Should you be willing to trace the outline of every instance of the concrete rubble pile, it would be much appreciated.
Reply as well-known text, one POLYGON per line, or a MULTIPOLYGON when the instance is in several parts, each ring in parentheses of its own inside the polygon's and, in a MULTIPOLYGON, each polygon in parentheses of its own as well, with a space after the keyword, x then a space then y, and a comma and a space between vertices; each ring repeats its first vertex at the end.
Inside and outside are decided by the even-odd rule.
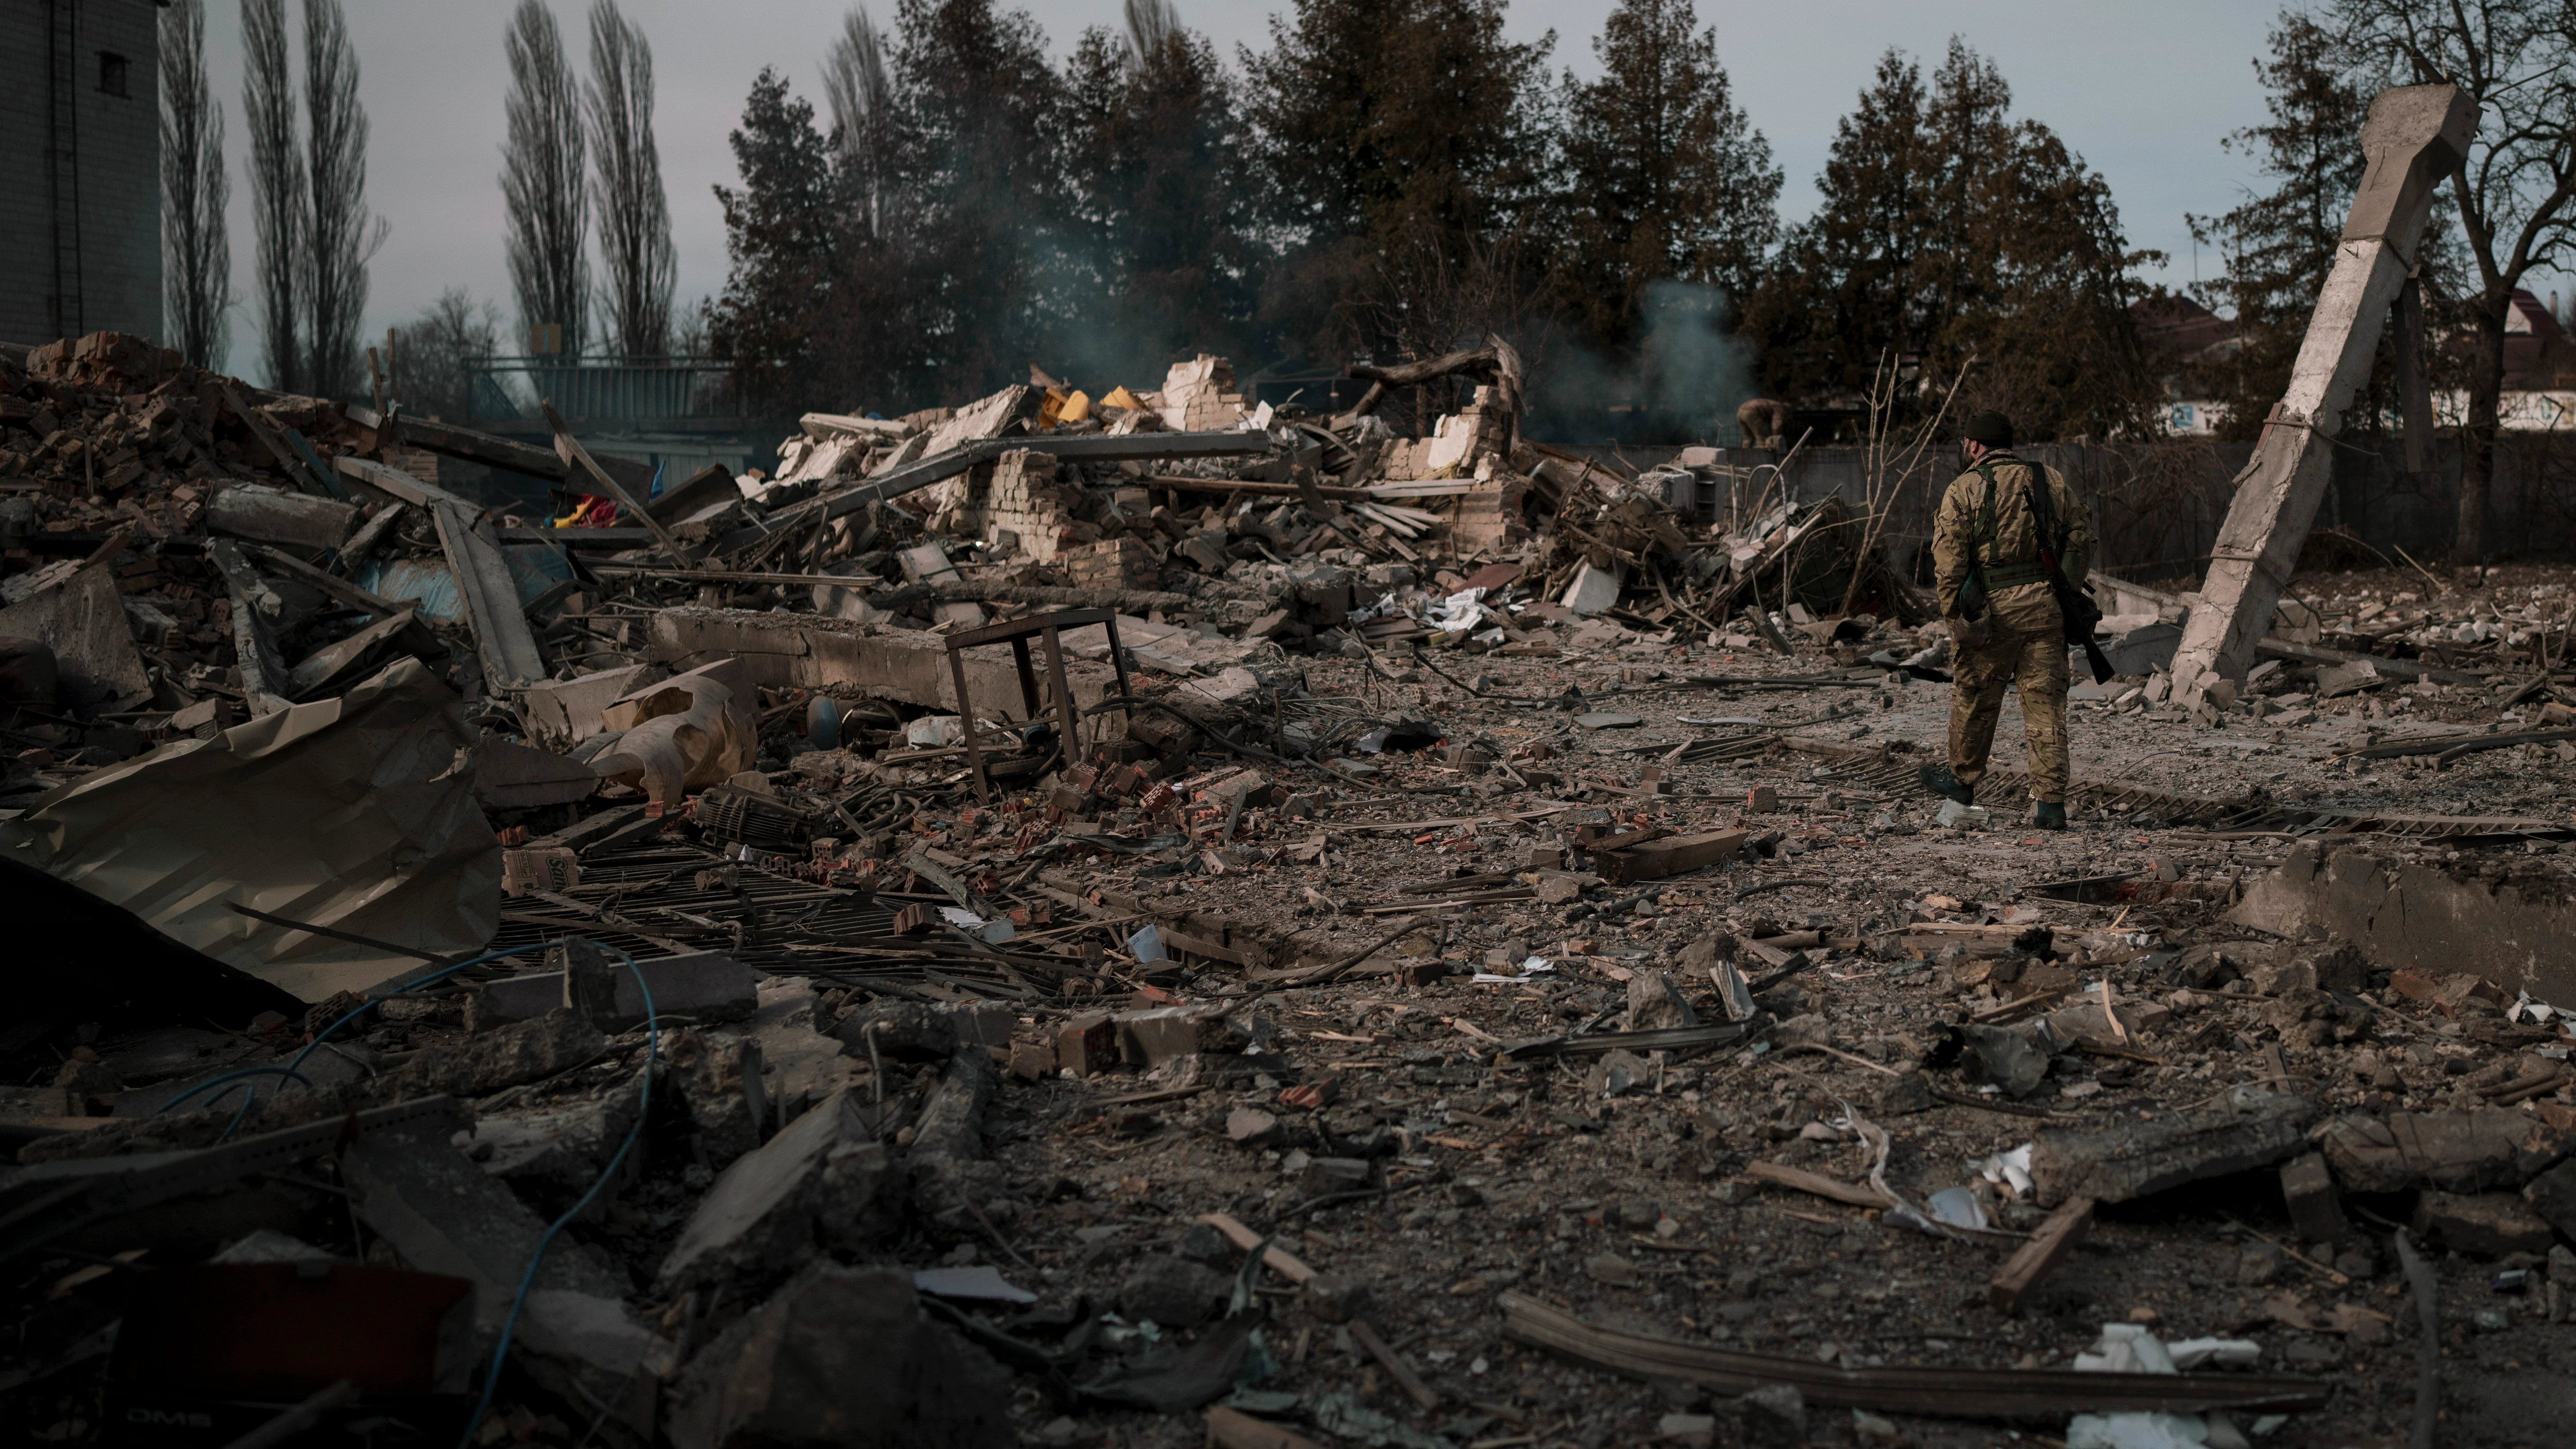
POLYGON ((2422 1355, 2446 1421, 2482 1442, 2542 1442, 2576 1351, 2576 875, 2557 721, 2569 708, 2567 569, 2300 575, 2246 686, 2178 704, 2157 687, 2194 598, 2119 586, 2109 627, 2120 676, 2076 704, 2074 831, 2026 833, 2009 757, 1963 813, 1914 786, 1944 731, 1948 652, 1928 601, 1842 498, 1781 498, 1699 449, 1641 468, 1519 437, 1519 361, 1498 346, 1444 360, 1462 409, 1400 438, 1367 402, 1338 417, 1249 402, 1222 358, 1096 397, 1053 378, 907 418, 809 414, 771 472, 671 480, 560 435, 551 453, 428 420, 262 394, 109 335, 0 355, 8 758, 0 847, 27 939, 0 1090, 0 1235, 16 1328, 0 1408, 25 1440, 225 1444, 281 1421, 313 1442, 749 1445, 1935 1445, 2038 1432, 2072 1445, 2390 1442, 2415 1415, 2422 1355), (549 504, 480 504, 450 462, 525 478, 549 504))

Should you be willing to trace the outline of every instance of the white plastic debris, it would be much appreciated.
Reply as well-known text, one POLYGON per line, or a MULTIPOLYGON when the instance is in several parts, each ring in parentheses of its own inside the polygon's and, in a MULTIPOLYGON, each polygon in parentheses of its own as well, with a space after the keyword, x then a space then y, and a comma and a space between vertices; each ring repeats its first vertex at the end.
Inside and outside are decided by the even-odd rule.
POLYGON ((956 906, 941 906, 939 910, 943 918, 950 924, 963 930, 974 931, 980 930, 986 923, 984 918, 973 912, 956 906))
POLYGON ((2169 1374, 2179 1372, 2178 1367, 2161 1342, 2143 1325, 2132 1323, 2104 1324, 2094 1352, 2077 1355, 2073 1366, 2078 1371, 2169 1374))
MULTIPOLYGON (((2146 1412, 2074 1416, 2067 1427, 2067 1449, 2246 1449, 2247 1439, 2223 1413, 2181 1414, 2146 1412)), ((2242 1365, 2259 1361, 2259 1347, 2250 1341, 2209 1338, 2186 1340, 2167 1347, 2143 1325, 2128 1323, 2104 1324, 2093 1351, 2077 1355, 2073 1367, 2080 1372, 2146 1373, 2169 1374, 2210 1363, 2242 1365)), ((2259 1420, 2255 1432, 2266 1432, 2259 1420)))
POLYGON ((1945 799, 1938 811, 1937 822, 1943 828, 1965 831, 1983 830, 1989 827, 1990 815, 1985 807, 1961 804, 1954 800, 1945 799))
POLYGON ((1979 1168, 1985 1180, 2008 1188, 2017 1198, 2028 1195, 2032 1187, 2030 1168, 2032 1145, 2027 1143, 2011 1151, 1987 1158, 1979 1168))
POLYGON ((961 717, 946 715, 930 715, 910 721, 905 728, 906 743, 913 748, 944 748, 964 743, 964 727, 961 717))
POLYGON ((2261 1350, 2258 1344, 2249 1340, 2203 1337, 2179 1341, 2165 1346, 2166 1352, 2178 1370, 2186 1371, 2211 1366, 2238 1368, 2253 1367, 2261 1362, 2261 1350))
POLYGON ((2518 990, 2516 1002, 2508 1009, 2508 1021, 2520 1021, 2526 1017, 2537 1023, 2547 1023, 2559 1014, 2556 1008, 2532 998, 2526 990, 2518 990))
POLYGON ((1470 978, 1472 984, 1515 984, 1537 975, 1552 974, 1555 968, 1551 959, 1533 956, 1524 959, 1517 968, 1517 974, 1503 974, 1479 971, 1470 978))
POLYGON ((1954 1226, 1983 1230, 1991 1226, 1981 1205, 1973 1192, 1966 1188, 1954 1186, 1931 1194, 1926 1203, 1938 1221, 1954 1226))
POLYGON ((1167 959, 1167 954, 1157 926, 1149 923, 1136 931, 1128 939, 1129 954, 1140 964, 1155 962, 1167 959))

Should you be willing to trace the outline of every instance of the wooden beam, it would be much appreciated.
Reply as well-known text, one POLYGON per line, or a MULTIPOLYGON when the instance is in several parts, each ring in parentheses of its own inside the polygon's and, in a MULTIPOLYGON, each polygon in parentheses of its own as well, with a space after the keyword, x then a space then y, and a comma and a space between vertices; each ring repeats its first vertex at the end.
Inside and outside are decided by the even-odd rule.
POLYGON ((659 544, 676 565, 687 567, 693 563, 671 532, 623 483, 609 474, 570 433, 549 399, 540 403, 543 414, 554 433, 556 451, 564 461, 600 483, 628 514, 636 518, 652 531, 659 544))
POLYGON ((2067 1200, 2033 1235, 1995 1275, 1989 1285, 1989 1304, 1995 1311, 2008 1314, 2016 1312, 2023 1298, 2055 1269, 2083 1237, 2088 1228, 2096 1203, 2091 1197, 2078 1197, 2067 1200))
POLYGON ((245 705, 254 718, 286 709, 289 672, 275 648, 260 604, 276 599, 233 539, 209 539, 205 550, 224 578, 232 607, 232 625, 245 705))
MULTIPOLYGON (((351 422, 374 435, 378 451, 391 446, 412 446, 559 484, 575 476, 575 467, 554 452, 457 425, 408 416, 388 417, 352 404, 343 413, 351 422)), ((649 489, 654 470, 649 464, 615 456, 598 457, 601 466, 635 489, 649 489)))
POLYGON ((549 674, 520 604, 516 584, 499 545, 479 534, 473 512, 456 503, 441 503, 432 510, 451 572, 455 578, 476 639, 488 692, 512 692, 545 679, 549 674))

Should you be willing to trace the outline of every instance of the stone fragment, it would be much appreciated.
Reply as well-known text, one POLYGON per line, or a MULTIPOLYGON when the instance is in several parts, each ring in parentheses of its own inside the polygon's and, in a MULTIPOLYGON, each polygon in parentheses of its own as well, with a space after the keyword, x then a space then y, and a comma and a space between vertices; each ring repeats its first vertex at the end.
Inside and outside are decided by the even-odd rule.
POLYGON ((513 1359, 541 1385, 568 1402, 596 1404, 608 1417, 602 1428, 624 1431, 618 1436, 632 1445, 650 1445, 655 1434, 659 1382, 675 1367, 676 1346, 637 1321, 616 1298, 552 1289, 530 1292, 512 1342, 513 1359))
POLYGON ((473 1099, 505 1088, 550 1077, 596 1059, 606 1048, 606 1037, 597 1027, 573 1011, 559 1007, 545 1015, 425 1051, 396 1070, 370 1082, 364 1091, 372 1101, 387 1103, 440 1094, 473 1099))
POLYGON ((1302 1290, 1302 1298, 1309 1311, 1327 1323, 1343 1323, 1368 1311, 1371 1299, 1369 1287, 1363 1280, 1338 1274, 1320 1273, 1307 1281, 1302 1290))
POLYGON ((2051 1208, 2071 1197, 2082 1196, 2101 1202, 2122 1202, 2192 1182, 2267 1166, 2295 1153, 2303 1143, 2311 1109, 2304 1098, 2242 1086, 2201 1112, 2159 1112, 2150 1120, 2126 1120, 2107 1125, 2044 1129, 2034 1139, 2030 1168, 2037 1202, 2051 1208))
POLYGON ((1743 1421, 1744 1441, 1750 1449, 1802 1449, 1807 1442, 1807 1413, 1803 1395, 1794 1384, 1765 1384, 1735 1401, 1743 1421))
POLYGON ((674 1388, 668 1433, 676 1449, 1011 1449, 1019 1442, 1011 1424, 1012 1380, 984 1351, 922 1313, 909 1272, 890 1268, 850 1268, 820 1263, 801 1273, 694 1357, 674 1388))
POLYGON ((694 1125, 697 1151, 719 1172, 761 1143, 769 1116, 758 1048, 731 1033, 686 1028, 663 1033, 661 1053, 666 1067, 665 1080, 676 1090, 694 1125))
POLYGON ((1059 1069, 1086 1078, 1107 1069, 1117 1062, 1117 1030, 1108 1013, 1090 1013, 1070 1018, 1058 1028, 1056 1039, 1056 1063, 1059 1069))
POLYGON ((1203 1264, 1178 1256, 1157 1254, 1139 1259, 1128 1271, 1121 1284, 1118 1300, 1121 1313, 1132 1320, 1148 1320, 1168 1328, 1186 1328, 1207 1321, 1220 1311, 1231 1290, 1230 1279, 1203 1264))
POLYGON ((1972 1076, 1996 1085, 2015 1098, 2025 1096, 2036 1089, 2047 1075, 2050 1058, 2021 1031, 2011 1027, 1967 1024, 1957 1028, 1977 1070, 1972 1076))
POLYGON ((1129 1064, 1148 1068, 1159 1067, 1181 1056, 1222 1051, 1235 1043, 1223 1012, 1206 1006, 1177 1006, 1122 1012, 1113 1015, 1120 1052, 1129 1064))
POLYGON ((2515 1252, 2547 1253, 2555 1238, 2551 1227, 2519 1193, 2493 1192, 2472 1195, 2433 1191, 2419 1195, 2413 1221, 2414 1230, 2428 1241, 2460 1251, 2493 1257, 2515 1252))
POLYGON ((1626 1030, 1637 1031, 1696 1026, 1700 1024, 1697 1016, 1670 975, 1660 970, 1640 970, 1628 981, 1626 1030))
POLYGON ((1587 1276, 1597 1282, 1612 1286, 1633 1286, 1641 1281, 1642 1275, 1634 1262, 1615 1253, 1603 1252, 1588 1256, 1584 1262, 1584 1270, 1587 1276))
POLYGON ((720 1175, 701 1200, 656 1274, 666 1292, 738 1277, 757 1277, 794 1268, 821 1246, 861 1249, 892 1222, 887 1197, 893 1174, 886 1153, 865 1128, 848 1093, 844 1093, 806 1113, 767 1144, 737 1160, 720 1175))
MULTIPOLYGON (((540 1107, 487 1114, 477 1119, 468 1151, 488 1175, 504 1180, 536 1202, 565 1208, 590 1189, 632 1130, 641 1095, 633 1078, 587 1096, 540 1107)), ((620 1176, 596 1197, 590 1217, 601 1215, 615 1199, 616 1190, 642 1170, 645 1156, 641 1142, 620 1165, 620 1176)))
POLYGON ((2424 1187, 2459 1193, 2520 1184, 2576 1150, 2576 1132, 2549 1126, 2516 1110, 2481 1108, 2462 1111, 2342 1116, 2326 1125, 2319 1144, 2340 1185, 2354 1193, 2382 1193, 2424 1187))
POLYGON ((1227 1114, 1226 1129, 1229 1140, 1238 1145, 1255 1148, 1268 1148, 1278 1146, 1281 1139, 1278 1116, 1256 1108, 1236 1107, 1227 1114))
POLYGON ((2283 1165, 2280 1175, 2285 1202, 2292 1221, 2304 1240, 2331 1248, 2342 1241, 2344 1226, 2336 1188, 2322 1153, 2309 1152, 2283 1165))
MULTIPOLYGON (((342 1171, 359 1217, 413 1269, 465 1278, 475 1284, 477 1323, 496 1329, 509 1307, 547 1225, 502 1182, 490 1176, 448 1141, 451 1129, 441 1123, 418 1123, 365 1134, 342 1154, 342 1171)), ((617 1299, 629 1290, 625 1275, 584 1244, 559 1234, 539 1266, 535 1286, 617 1299)))
POLYGON ((2576 1241, 2576 1160, 2568 1160, 2536 1176, 2523 1189, 2524 1198, 2536 1213, 2572 1241, 2576 1241))

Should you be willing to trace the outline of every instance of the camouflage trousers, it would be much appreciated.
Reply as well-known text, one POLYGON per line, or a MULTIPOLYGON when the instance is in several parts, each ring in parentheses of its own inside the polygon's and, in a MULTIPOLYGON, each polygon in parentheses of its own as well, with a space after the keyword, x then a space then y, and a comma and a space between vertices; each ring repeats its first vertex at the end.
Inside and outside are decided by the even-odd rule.
POLYGON ((2007 686, 2018 687, 2034 800, 2063 804, 2070 779, 2065 706, 2071 678, 2059 608, 2043 588, 2005 590, 1987 616, 1988 637, 1984 644, 1956 649, 1948 747, 1950 768, 1961 782, 1973 786, 1986 772, 2007 686))

